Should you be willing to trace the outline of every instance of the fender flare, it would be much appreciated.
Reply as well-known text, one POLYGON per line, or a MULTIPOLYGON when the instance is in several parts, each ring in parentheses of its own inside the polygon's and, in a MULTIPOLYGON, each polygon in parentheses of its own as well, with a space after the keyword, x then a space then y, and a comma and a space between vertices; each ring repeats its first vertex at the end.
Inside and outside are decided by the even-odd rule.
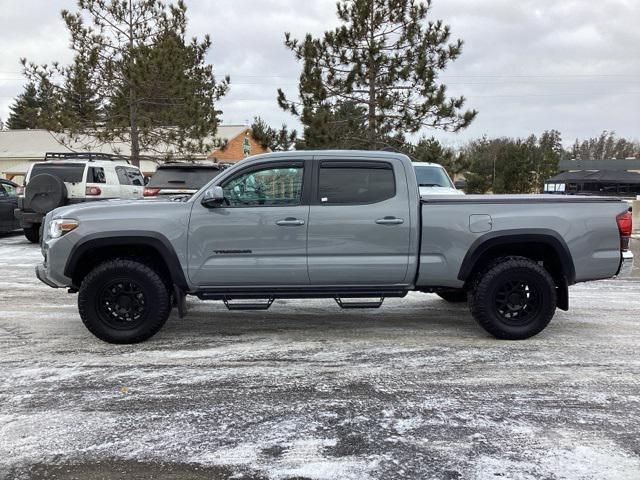
POLYGON ((155 232, 141 231, 112 231, 110 232, 90 234, 84 237, 73 247, 65 265, 64 274, 67 278, 72 278, 80 260, 86 253, 92 250, 104 247, 132 245, 137 246, 148 246, 154 248, 162 257, 171 276, 172 282, 185 292, 189 290, 183 269, 175 250, 169 240, 163 235, 155 232))
POLYGON ((560 268, 566 279, 568 285, 574 284, 576 276, 574 263, 569 249, 565 241, 556 231, 548 229, 532 229, 518 229, 490 232, 477 238, 470 247, 462 262, 458 275, 458 279, 464 281, 468 280, 478 261, 489 249, 502 245, 514 245, 526 243, 540 243, 552 248, 560 260, 560 268))

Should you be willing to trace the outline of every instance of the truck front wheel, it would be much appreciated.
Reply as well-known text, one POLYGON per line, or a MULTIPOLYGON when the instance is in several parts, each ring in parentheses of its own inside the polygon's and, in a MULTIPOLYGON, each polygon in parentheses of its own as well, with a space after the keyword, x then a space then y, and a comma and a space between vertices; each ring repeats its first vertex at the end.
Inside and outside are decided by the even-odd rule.
POLYGON ((91 271, 83 280, 79 291, 78 302, 79 311, 83 322, 90 332, 100 339, 110 343, 121 344, 138 343, 151 337, 160 330, 166 321, 171 311, 171 295, 163 279, 156 270, 145 264, 129 259, 113 259, 100 264, 91 271))
POLYGON ((550 274, 539 263, 524 257, 508 257, 494 262, 476 277, 469 300, 470 311, 482 328, 497 338, 502 339, 516 340, 529 338, 541 332, 551 321, 556 309, 556 286, 550 274))

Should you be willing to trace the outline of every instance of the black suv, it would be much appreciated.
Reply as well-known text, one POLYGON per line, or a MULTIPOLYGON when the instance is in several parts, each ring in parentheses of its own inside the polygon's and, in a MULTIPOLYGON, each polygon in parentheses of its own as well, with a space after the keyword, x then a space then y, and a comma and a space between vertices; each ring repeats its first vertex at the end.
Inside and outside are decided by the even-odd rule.
POLYGON ((0 233, 10 232, 20 228, 19 222, 14 215, 14 209, 17 208, 17 193, 18 185, 8 180, 0 179, 0 233))
POLYGON ((157 170, 150 180, 144 191, 144 197, 154 197, 160 195, 192 195, 223 171, 225 166, 215 163, 169 162, 158 166, 157 170))

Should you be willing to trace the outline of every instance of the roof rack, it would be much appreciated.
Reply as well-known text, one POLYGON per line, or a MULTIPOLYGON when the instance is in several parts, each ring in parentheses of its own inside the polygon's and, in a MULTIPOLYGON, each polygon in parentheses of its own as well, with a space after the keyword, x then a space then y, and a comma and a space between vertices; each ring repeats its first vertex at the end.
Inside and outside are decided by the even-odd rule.
POLYGON ((73 159, 93 161, 97 160, 116 161, 125 161, 130 164, 129 156, 106 153, 88 152, 47 152, 46 151, 44 161, 60 159, 73 159))

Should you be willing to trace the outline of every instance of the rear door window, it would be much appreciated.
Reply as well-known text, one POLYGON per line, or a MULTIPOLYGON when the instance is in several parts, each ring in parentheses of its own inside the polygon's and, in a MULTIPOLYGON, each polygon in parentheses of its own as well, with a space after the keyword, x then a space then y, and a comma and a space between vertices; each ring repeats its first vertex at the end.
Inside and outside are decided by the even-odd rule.
POLYGON ((49 174, 58 178, 63 182, 72 183, 82 182, 84 176, 85 164, 63 163, 55 164, 57 163, 40 163, 33 166, 31 171, 30 178, 31 179, 40 174, 49 174))
POLYGON ((319 169, 318 190, 318 196, 321 204, 370 204, 380 202, 395 197, 395 180, 392 165, 384 162, 322 162, 319 169))
POLYGON ((104 170, 102 167, 90 167, 88 171, 87 178, 87 183, 99 183, 103 184, 106 183, 106 178, 104 170))

